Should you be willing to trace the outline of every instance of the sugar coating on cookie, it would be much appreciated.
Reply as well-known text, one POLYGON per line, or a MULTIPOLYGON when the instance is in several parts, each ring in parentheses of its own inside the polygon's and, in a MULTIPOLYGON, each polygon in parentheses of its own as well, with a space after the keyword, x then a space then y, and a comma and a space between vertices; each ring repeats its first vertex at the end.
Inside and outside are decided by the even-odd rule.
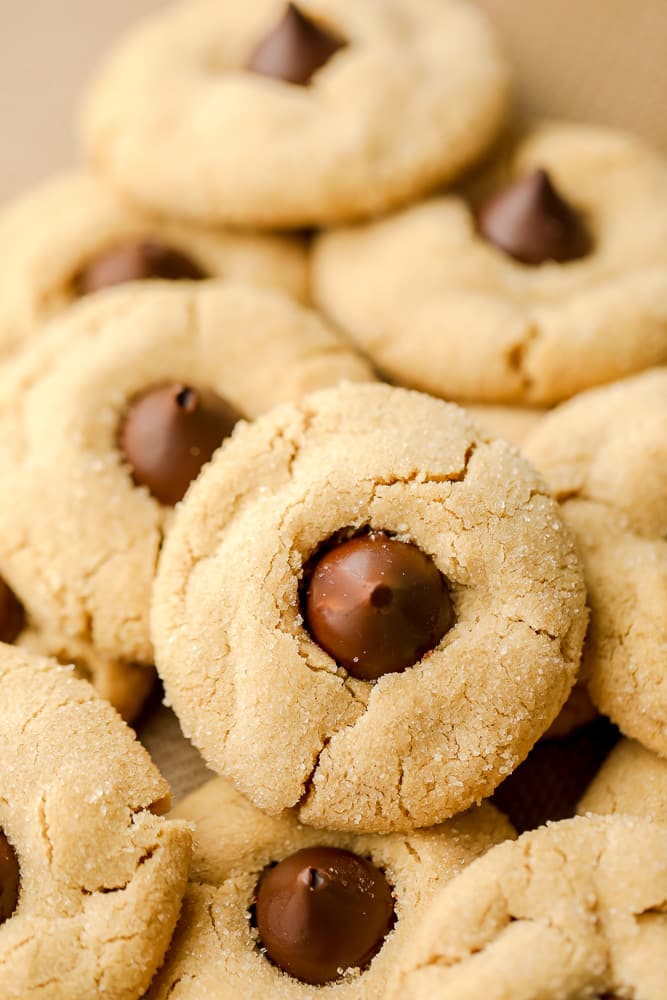
POLYGON ((629 814, 667 823, 667 761, 633 740, 622 740, 611 752, 579 803, 578 812, 583 815, 588 813, 605 814, 629 814))
POLYGON ((507 821, 488 803, 436 828, 404 835, 357 835, 318 830, 301 825, 293 811, 274 818, 259 812, 225 780, 218 777, 191 795, 172 814, 195 823, 195 851, 183 912, 165 962, 147 997, 153 1000, 214 997, 218 1000, 243 996, 263 996, 299 1000, 316 996, 382 1000, 387 982, 418 918, 427 912, 434 893, 489 848, 515 835, 507 821), (310 986, 280 970, 264 953, 253 908, 261 878, 271 867, 301 850, 318 846, 350 851, 382 870, 393 890, 394 923, 377 954, 365 969, 349 969, 325 986, 310 986))
POLYGON ((524 444, 524 453, 545 476, 575 537, 584 564, 591 618, 581 666, 593 703, 625 733, 663 756, 667 756, 667 695, 664 682, 667 635, 667 368, 659 368, 587 393, 557 409, 544 420, 524 444))
POLYGON ((75 668, 77 675, 91 682, 100 695, 110 702, 126 722, 132 722, 139 714, 153 687, 156 675, 153 668, 108 657, 101 654, 90 641, 83 639, 76 642, 64 642, 58 634, 36 626, 21 600, 4 579, 0 575, 0 642, 9 645, 15 645, 42 656, 49 656, 61 663, 75 668))
POLYGON ((113 706, 126 723, 133 723, 139 717, 155 686, 156 672, 152 666, 133 662, 102 654, 91 641, 84 638, 79 640, 67 639, 60 634, 40 629, 33 624, 28 624, 16 639, 14 644, 30 652, 57 660, 60 664, 73 666, 76 675, 92 684, 98 694, 113 706))
POLYGON ((181 385, 182 410, 191 411, 190 390, 212 390, 244 416, 252 417, 273 405, 342 380, 373 379, 372 371, 317 316, 281 294, 231 283, 185 286, 150 284, 108 291, 80 304, 55 323, 52 330, 4 368, 0 378, 0 450, 2 454, 3 488, 0 503, 0 574, 20 598, 34 626, 58 640, 65 655, 76 658, 83 642, 90 645, 102 656, 151 665, 152 651, 148 633, 149 600, 158 554, 173 511, 137 482, 121 448, 121 431, 137 396, 162 385, 181 385))
POLYGON ((405 830, 438 822, 482 799, 520 762, 557 715, 574 681, 587 620, 582 575, 572 542, 543 483, 509 443, 484 438, 459 408, 414 392, 377 385, 350 385, 312 395, 300 405, 279 408, 249 426, 239 427, 188 495, 163 549, 154 594, 152 629, 158 669, 184 730, 214 769, 226 774, 261 808, 271 813, 296 806, 302 820, 312 825, 363 831, 405 830), (417 664, 368 682, 343 669, 314 639, 302 616, 303 591, 312 557, 340 534, 362 537, 370 530, 410 543, 432 560, 447 584, 456 622, 417 664))
POLYGON ((0 827, 17 860, 19 871, 18 905, 0 925, 0 965, 3 997, 88 999, 93 996, 134 1000, 147 988, 164 955, 179 914, 191 852, 191 831, 185 823, 165 820, 161 814, 168 808, 169 790, 147 754, 114 711, 68 669, 15 648, 0 645, 0 827))
POLYGON ((388 209, 453 178, 485 152, 505 120, 509 103, 509 70, 493 32, 481 12, 459 0, 306 0, 295 7, 317 29, 340 42, 303 86, 254 63, 258 47, 279 30, 288 6, 283 0, 257 0, 242 6, 232 0, 188 0, 147 21, 114 50, 92 87, 84 108, 83 133, 90 160, 139 202, 172 215, 237 225, 294 227, 350 220, 388 209))
POLYGON ((578 817, 529 832, 515 841, 494 848, 441 890, 397 962, 396 973, 386 995, 389 1000, 546 1000, 606 996, 661 1000, 667 978, 667 850, 664 825, 629 817, 578 817))
MULTIPOLYGON (((349 333, 378 366, 398 382, 445 398, 476 402, 550 405, 591 387, 667 361, 667 165, 659 155, 629 135, 591 127, 556 123, 540 126, 520 140, 512 152, 492 167, 482 189, 493 191, 545 167, 559 192, 590 230, 590 250, 581 257, 561 263, 548 260, 537 266, 521 263, 480 234, 473 206, 478 194, 439 196, 369 225, 323 234, 314 247, 314 294, 322 309, 349 333)), ((546 219, 550 223, 559 231, 559 219, 546 219)), ((523 225, 538 224, 528 216, 523 225)))
MULTIPOLYGON (((97 264, 96 284, 141 278, 141 262, 136 260, 138 253, 170 252, 190 262, 190 276, 238 280, 280 290, 304 302, 308 292, 307 254, 301 241, 267 235, 244 234, 180 224, 171 220, 152 217, 123 200, 95 175, 81 171, 64 174, 9 204, 0 215, 0 245, 5 263, 0 276, 0 357, 12 353, 43 328, 45 322, 79 299, 92 285, 89 270, 97 264)), ((174 274, 174 259, 162 262, 167 275, 174 274)), ((160 272, 159 261, 153 261, 153 271, 160 272)))

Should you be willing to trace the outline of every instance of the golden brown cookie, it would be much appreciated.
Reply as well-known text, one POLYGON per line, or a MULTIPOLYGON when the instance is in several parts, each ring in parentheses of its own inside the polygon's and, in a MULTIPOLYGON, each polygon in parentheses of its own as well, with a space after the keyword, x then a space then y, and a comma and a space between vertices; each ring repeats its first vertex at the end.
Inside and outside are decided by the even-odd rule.
POLYGON ((579 803, 578 812, 583 815, 590 813, 603 814, 629 814, 667 823, 667 761, 632 740, 623 740, 610 754, 579 803))
POLYGON ((394 979, 386 995, 389 1000, 583 1000, 612 997, 621 1000, 663 1000, 667 975, 667 849, 664 826, 631 817, 578 817, 525 834, 517 841, 495 847, 441 890, 398 959, 394 979))
POLYGON ((587 619, 581 570, 570 538, 543 483, 508 442, 484 438, 460 408, 414 392, 378 385, 350 385, 308 396, 300 405, 280 407, 248 426, 239 427, 189 494, 163 547, 154 594, 152 628, 158 670, 184 730, 216 771, 227 774, 254 803, 271 814, 295 806, 302 821, 319 827, 379 832, 433 825, 481 800, 520 762, 557 715, 574 681, 587 619))
MULTIPOLYGON (((181 918, 166 960, 148 995, 151 1000, 181 1000, 214 997, 218 1000, 277 998, 301 1000, 318 996, 383 1000, 387 983, 402 949, 436 891, 489 848, 515 835, 503 816, 487 804, 435 828, 404 835, 352 835, 303 827, 291 811, 273 819, 259 812, 226 781, 218 777, 190 796, 171 815, 194 822, 196 848, 181 918), (380 920, 374 954, 368 963, 335 972, 330 969, 334 951, 350 956, 357 951, 357 943, 345 930, 352 926, 356 937, 364 937, 364 922, 374 922, 380 891, 374 884, 366 896, 347 895, 338 872, 351 879, 356 893, 356 867, 346 851, 369 864, 376 880, 389 886, 391 917, 380 920), (283 916, 282 930, 296 949, 294 969, 311 980, 327 978, 326 984, 306 982, 284 970, 272 957, 280 950, 273 923, 265 918, 266 900, 283 916), (282 869, 299 864, 281 888, 289 900, 285 912, 266 878, 282 861, 282 869), (258 887, 263 881, 262 898, 258 899, 258 887)), ((360 883, 369 875, 361 868, 360 883)))
POLYGON ((584 394, 546 416, 524 445, 523 452, 545 476, 576 539, 585 569, 591 620, 584 651, 582 674, 594 704, 627 734, 663 756, 667 755, 667 691, 664 681, 667 640, 667 368, 660 368, 584 394))
POLYGON ((102 658, 152 664, 152 649, 148 632, 149 601, 158 554, 176 502, 239 416, 252 417, 276 403, 297 398, 309 390, 347 379, 373 378, 370 368, 312 313, 281 294, 232 283, 177 286, 162 283, 114 289, 77 305, 0 373, 0 449, 4 484, 0 501, 0 574, 25 606, 29 623, 58 644, 63 656, 76 659, 91 646, 102 658))
POLYGON ((169 803, 169 789, 129 729, 86 683, 74 678, 70 669, 0 644, 0 949, 0 993, 8 1000, 87 1000, 98 996, 114 1000, 139 1000, 161 962, 179 914, 191 852, 191 832, 186 824, 161 818, 169 803))
POLYGON ((315 244, 313 271, 315 300, 394 381, 447 398, 477 402, 550 405, 591 387, 667 361, 667 166, 663 158, 632 136, 592 127, 560 123, 540 126, 522 138, 509 158, 491 170, 492 199, 476 205, 462 194, 442 195, 370 224, 323 234, 315 244))
POLYGON ((4 209, 0 217, 0 246, 4 263, 0 276, 0 356, 5 356, 23 345, 45 322, 82 297, 106 287, 130 281, 157 278, 177 280, 232 279, 282 291, 305 302, 309 291, 306 246, 298 241, 266 235, 245 234, 178 224, 171 220, 152 217, 124 201, 93 174, 81 171, 64 174, 21 197, 4 209))
POLYGON ((249 5, 230 0, 187 0, 162 11, 137 29, 113 51, 89 93, 84 113, 84 136, 88 154, 96 166, 134 199, 169 215, 241 226, 300 227, 348 220, 385 210, 455 177, 486 151, 506 118, 509 102, 509 69, 490 25, 473 5, 453 0, 302 0, 296 5, 280 0, 255 0, 249 5))

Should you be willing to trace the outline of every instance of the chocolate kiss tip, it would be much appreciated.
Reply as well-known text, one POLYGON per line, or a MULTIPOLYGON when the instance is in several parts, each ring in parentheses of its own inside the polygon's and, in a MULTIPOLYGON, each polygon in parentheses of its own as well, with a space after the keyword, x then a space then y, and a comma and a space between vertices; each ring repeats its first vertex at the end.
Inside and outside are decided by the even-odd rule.
POLYGON ((312 20, 293 3, 289 3, 282 20, 257 46, 245 66, 249 71, 297 85, 306 86, 313 76, 335 53, 346 45, 345 41, 312 20))
POLYGON ((556 190, 547 171, 542 168, 538 168, 490 198, 482 205, 477 214, 478 231, 488 241, 522 264, 537 266, 551 260, 562 263, 582 258, 591 251, 591 240, 581 216, 556 190))

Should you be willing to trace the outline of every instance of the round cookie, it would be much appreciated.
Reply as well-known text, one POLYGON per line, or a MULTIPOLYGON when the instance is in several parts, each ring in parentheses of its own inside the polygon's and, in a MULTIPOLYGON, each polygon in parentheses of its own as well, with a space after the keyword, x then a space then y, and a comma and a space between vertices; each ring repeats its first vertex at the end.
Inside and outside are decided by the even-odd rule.
MULTIPOLYGON (((9 863, 18 875, 18 897, 0 900, 0 969, 3 998, 89 1000, 92 996, 118 1000, 139 1000, 164 955, 179 914, 191 852, 191 834, 187 824, 165 820, 161 815, 169 806, 169 790, 147 754, 113 710, 96 696, 91 687, 51 661, 0 644, 0 828, 10 850, 9 863)), ((8 858, 0 845, 0 884, 6 891, 8 858)))
POLYGON ((597 998, 604 1000, 662 1000, 667 976, 667 854, 664 826, 628 817, 578 817, 526 833, 516 841, 495 847, 441 890, 398 959, 396 975, 386 995, 389 1000, 581 1000, 597 998))
POLYGON ((350 385, 312 395, 298 405, 279 408, 249 426, 239 427, 188 495, 162 551, 154 593, 152 628, 158 670, 183 728, 215 771, 227 774, 258 807, 271 814, 295 806, 302 821, 318 827, 381 832, 433 825, 483 799, 523 758, 556 716, 575 680, 587 618, 581 570, 569 536, 544 485, 511 445, 483 438, 461 409, 423 395, 382 385, 350 385), (327 616, 346 656, 331 656, 315 637, 327 616), (323 572, 324 598, 312 615, 313 581, 323 572), (432 604, 435 630, 417 635, 432 604), (414 658, 405 662, 406 635, 414 658), (379 649, 386 672, 377 671, 379 649))
POLYGON ((140 483, 162 478, 160 497, 176 479, 184 489, 183 470, 195 474, 239 414, 251 417, 277 403, 340 380, 373 378, 368 365, 355 355, 312 313, 280 294, 231 283, 178 286, 162 283, 112 290, 79 304, 0 373, 0 466, 4 470, 0 507, 0 575, 24 603, 30 624, 61 644, 63 655, 76 658, 83 643, 94 648, 100 656, 146 664, 153 663, 148 626, 149 601, 158 554, 173 511, 140 483), (172 387, 173 398, 129 427, 145 395, 172 387), (154 460, 155 468, 140 467, 142 458, 154 460))
MULTIPOLYGON (((520 141, 512 155, 490 174, 488 185, 503 197, 476 210, 462 194, 437 197, 370 225, 321 235, 314 248, 314 294, 321 307, 356 340, 367 355, 395 381, 445 398, 494 403, 553 404, 591 387, 667 361, 667 166, 662 158, 631 136, 587 126, 552 124, 537 128, 520 141), (538 249, 548 256, 540 265, 523 263, 479 232, 484 218, 493 239, 539 237, 538 249), (550 242, 549 236, 583 231, 589 240, 584 255, 558 262, 562 256, 582 250, 550 242)), ((507 241, 514 254, 522 251, 507 241)))
POLYGON ((667 822, 667 762, 633 740, 622 740, 611 752, 579 803, 578 812, 582 814, 628 814, 648 818, 663 823, 667 822))
POLYGON ((187 0, 148 20, 113 52, 88 95, 83 118, 84 141, 91 161, 137 201, 170 215, 243 227, 299 227, 344 221, 386 210, 455 177, 486 151, 505 120, 509 104, 509 69, 490 26, 480 11, 458 0, 305 0, 296 5, 280 0, 259 0, 240 6, 232 0, 187 0))
POLYGON ((524 441, 535 428, 547 411, 526 407, 513 407, 486 405, 465 406, 466 411, 483 432, 491 436, 504 438, 520 448, 524 441))
POLYGON ((45 321, 95 289, 150 274, 176 277, 229 278, 283 291, 305 302, 308 292, 307 254, 303 243, 268 235, 242 234, 182 225, 168 220, 151 217, 118 198, 102 181, 87 172, 73 172, 57 177, 8 206, 0 216, 0 245, 4 262, 0 278, 0 358, 21 346, 45 321))
MULTIPOLYGON (((205 785, 177 807, 173 815, 196 823, 196 847, 181 918, 165 962, 148 995, 148 1000, 184 1000, 212 996, 218 1000, 263 997, 303 1000, 317 996, 383 1000, 387 982, 405 942, 436 891, 482 853, 515 834, 505 819, 488 803, 436 828, 405 835, 352 835, 303 827, 293 812, 274 818, 267 817, 240 796, 226 780, 218 778, 205 785), (284 971, 270 959, 258 928, 264 926, 256 906, 258 885, 273 866, 300 851, 321 846, 352 852, 374 864, 385 875, 393 894, 393 923, 368 967, 351 969, 323 985, 310 985, 284 971)), ((342 931, 330 910, 322 929, 331 944, 342 931)), ((305 926, 312 930, 317 927, 316 901, 296 912, 310 914, 305 926)), ((353 923, 355 910, 346 909, 340 919, 353 923)), ((287 897, 298 900, 298 881, 287 897)), ((314 962, 324 971, 324 956, 319 954, 314 962)), ((286 927, 294 933, 303 929, 289 921, 286 927)))
POLYGON ((523 453, 543 472, 575 537, 584 565, 591 616, 582 664, 582 674, 594 704, 628 736, 667 757, 667 695, 664 682, 667 619, 667 368, 660 368, 587 393, 567 403, 546 417, 524 445, 523 453))

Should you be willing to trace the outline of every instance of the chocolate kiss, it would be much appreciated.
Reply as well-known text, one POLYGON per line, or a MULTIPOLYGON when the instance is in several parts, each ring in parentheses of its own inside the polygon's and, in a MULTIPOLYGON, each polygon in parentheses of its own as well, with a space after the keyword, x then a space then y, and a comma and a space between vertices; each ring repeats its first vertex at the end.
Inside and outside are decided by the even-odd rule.
POLYGON ((269 958, 282 970, 305 983, 321 986, 340 978, 341 970, 365 967, 380 949, 394 921, 394 906, 391 888, 383 872, 371 862, 346 850, 325 846, 313 846, 296 852, 265 873, 258 886, 255 911, 259 936, 269 958))
POLYGON ((375 680, 387 673, 400 672, 415 664, 429 651, 436 647, 455 621, 455 613, 445 580, 430 557, 414 545, 399 541, 381 532, 354 537, 326 551, 315 563, 305 594, 304 620, 313 639, 354 677, 369 681, 375 680))
POLYGON ((527 265, 539 265, 548 261, 565 262, 579 259, 590 252, 591 240, 581 216, 562 198, 553 185, 546 169, 537 169, 509 187, 494 195, 482 205, 477 214, 477 227, 480 234, 488 241, 516 260, 527 265))
POLYGON ((176 383, 151 389, 133 402, 120 429, 120 447, 136 483, 147 487, 155 498, 165 505, 174 505, 182 499, 189 486, 226 437, 230 435, 241 415, 228 403, 212 391, 176 383))
POLYGON ((198 264, 179 251, 151 240, 128 241, 128 242, 106 249, 92 259, 75 279, 76 291, 81 297, 111 287, 128 282, 155 279, 196 281, 205 279, 207 276, 198 264))
POLYGON ((329 32, 301 12, 295 4, 289 3, 282 21, 257 46, 246 65, 246 69, 254 73, 298 85, 307 85, 315 73, 340 49, 345 47, 346 41, 329 32))

